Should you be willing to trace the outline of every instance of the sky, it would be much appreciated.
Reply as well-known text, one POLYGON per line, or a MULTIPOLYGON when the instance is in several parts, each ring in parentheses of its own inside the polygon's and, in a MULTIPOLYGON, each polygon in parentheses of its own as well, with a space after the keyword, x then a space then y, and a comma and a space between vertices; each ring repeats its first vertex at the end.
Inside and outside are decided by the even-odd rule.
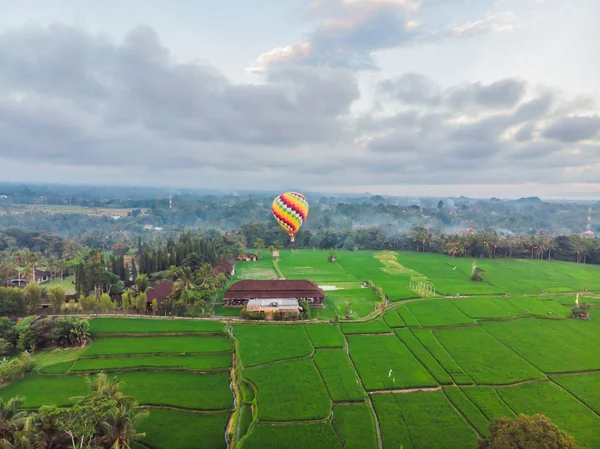
POLYGON ((598 0, 263 0, 254 3, 243 0, 201 1, 85 0, 0 1, 0 181, 26 182, 268 190, 287 190, 423 196, 523 197, 600 199, 600 28, 594 26, 600 13, 598 0))

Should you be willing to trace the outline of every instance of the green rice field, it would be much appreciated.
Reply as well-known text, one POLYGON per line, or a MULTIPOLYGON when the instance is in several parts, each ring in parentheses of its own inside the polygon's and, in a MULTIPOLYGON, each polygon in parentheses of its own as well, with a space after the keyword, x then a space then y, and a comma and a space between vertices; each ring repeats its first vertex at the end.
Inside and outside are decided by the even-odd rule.
POLYGON ((214 308, 233 318, 231 335, 224 320, 109 317, 91 317, 91 343, 85 348, 34 352, 34 371, 1 387, 0 396, 4 400, 22 394, 27 408, 34 409, 46 404, 70 405, 72 397, 87 393, 85 377, 102 371, 123 382, 123 393, 134 396, 151 414, 137 429, 147 436, 133 447, 140 449, 252 448, 383 449, 476 448, 477 438, 488 434, 488 424, 496 417, 543 413, 572 435, 581 448, 592 449, 600 446, 600 267, 548 261, 477 259, 476 264, 486 270, 484 283, 469 280, 473 259, 440 255, 383 251, 335 251, 336 262, 328 262, 329 251, 283 250, 276 264, 265 249, 259 261, 236 263, 234 279, 273 279, 281 274, 289 279, 309 279, 326 289, 325 309, 313 309, 312 322, 239 322, 239 309, 214 308), (569 318, 578 291, 582 302, 592 303, 589 321, 569 318), (382 288, 390 301, 384 311, 376 311, 377 295, 362 283, 369 280, 382 288), (429 298, 409 288, 410 284, 423 282, 436 290, 429 298), (350 319, 346 319, 346 304, 350 303, 350 319))

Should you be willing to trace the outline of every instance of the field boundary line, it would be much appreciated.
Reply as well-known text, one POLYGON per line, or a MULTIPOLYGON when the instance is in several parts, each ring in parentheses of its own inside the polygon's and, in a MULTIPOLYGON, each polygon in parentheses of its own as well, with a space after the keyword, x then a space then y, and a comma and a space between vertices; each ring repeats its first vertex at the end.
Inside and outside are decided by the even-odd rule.
POLYGON ((184 412, 194 414, 218 415, 219 414, 231 414, 235 409, 211 410, 207 410, 191 409, 182 407, 165 405, 143 404, 137 406, 142 409, 153 409, 168 410, 184 412))
POLYGON ((383 445, 380 426, 379 421, 377 414, 367 390, 364 386, 363 380, 359 373, 349 352, 349 344, 346 335, 342 333, 345 343, 345 350, 351 366, 363 390, 366 394, 366 402, 370 409, 372 415, 376 433, 378 449, 383 449, 383 445))
MULTIPOLYGON (((439 340, 431 329, 423 329, 431 332, 432 337, 437 343, 440 347, 456 365, 468 379, 470 379, 473 385, 477 385, 471 376, 456 360, 448 350, 439 340)), ((436 358, 434 354, 430 352, 431 354, 438 362, 447 372, 457 386, 456 380, 448 370, 444 366, 441 361, 436 358)), ((415 338, 420 341, 420 340, 415 334, 415 338)), ((428 349, 426 345, 422 343, 425 348, 428 349)))
POLYGON ((549 376, 559 376, 557 377, 566 376, 572 376, 590 374, 600 374, 600 369, 594 369, 592 370, 585 370, 569 372, 547 372, 546 374, 549 376))
POLYGON ((254 369, 282 363, 293 361, 297 361, 311 359, 315 351, 313 347, 313 353, 310 354, 306 356, 296 357, 292 358, 266 362, 262 364, 250 366, 244 366, 243 369, 246 370, 250 370, 254 369))
POLYGON ((482 327, 482 328, 486 334, 487 334, 501 345, 508 349, 516 355, 525 362, 530 365, 542 374, 543 374, 544 379, 548 380, 548 376, 546 373, 533 363, 528 360, 520 354, 515 350, 510 347, 503 342, 498 339, 493 335, 484 328, 486 327, 482 327))
POLYGON ((590 411, 598 418, 600 418, 600 413, 597 412, 593 409, 585 402, 576 395, 553 380, 549 378, 549 382, 553 384, 559 388, 560 389, 564 391, 585 407, 590 411))
POLYGON ((435 387, 422 387, 403 389, 374 390, 368 391, 368 395, 383 394, 407 394, 421 392, 433 392, 442 390, 442 386, 435 387))
MULTIPOLYGON (((484 436, 479 432, 475 426, 463 411, 459 407, 450 397, 442 387, 443 394, 446 399, 456 411, 463 419, 466 422, 470 425, 473 430, 480 438, 484 436)), ((481 412, 485 419, 489 424, 489 421, 477 406, 461 391, 461 392, 470 403, 481 412)), ((455 387, 460 390, 460 387, 456 386, 455 387)))

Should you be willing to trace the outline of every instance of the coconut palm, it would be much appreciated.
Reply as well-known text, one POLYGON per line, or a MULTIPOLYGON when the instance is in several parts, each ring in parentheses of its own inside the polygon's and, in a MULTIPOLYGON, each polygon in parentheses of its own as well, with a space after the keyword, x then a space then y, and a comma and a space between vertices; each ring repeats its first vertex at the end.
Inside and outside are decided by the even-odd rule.
POLYGON ((257 249, 263 249, 265 246, 265 240, 262 238, 258 238, 253 242, 253 246, 257 249))
POLYGON ((105 447, 109 447, 112 449, 126 449, 130 448, 129 442, 134 441, 138 441, 145 437, 145 433, 138 433, 136 430, 140 422, 148 416, 150 412, 140 410, 136 401, 131 398, 125 400, 121 400, 120 404, 112 411, 100 425, 100 428, 103 434, 97 441, 105 447))

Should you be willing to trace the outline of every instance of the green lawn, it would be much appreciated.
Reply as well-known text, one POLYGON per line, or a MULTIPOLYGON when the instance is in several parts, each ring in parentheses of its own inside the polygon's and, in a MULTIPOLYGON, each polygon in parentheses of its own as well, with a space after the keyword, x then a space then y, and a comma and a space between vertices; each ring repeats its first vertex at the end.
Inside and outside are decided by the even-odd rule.
POLYGON ((411 303, 406 306, 422 326, 427 327, 433 327, 454 325, 474 323, 472 319, 467 316, 448 299, 430 299, 427 300, 411 303))
POLYGON ((307 356, 310 355, 313 349, 304 326, 298 325, 234 325, 234 334, 238 341, 239 356, 244 366, 249 367, 275 361, 307 356))
POLYGON ((355 288, 353 289, 345 289, 325 291, 326 297, 326 306, 332 309, 338 316, 345 317, 347 304, 350 303, 351 311, 351 318, 360 318, 364 317, 375 310, 378 299, 376 295, 371 289, 365 288, 355 288))
POLYGON ((585 448, 594 449, 600 447, 600 418, 587 407, 570 394, 556 385, 549 382, 537 382, 528 384, 506 388, 498 388, 497 391, 501 398, 517 413, 523 413, 529 415, 540 413, 547 415, 554 423, 567 432, 575 436, 575 443, 585 448))
POLYGON ((149 417, 143 420, 137 431, 147 433, 143 442, 156 449, 226 449, 225 431, 230 415, 229 413, 210 414, 194 413, 173 410, 151 409, 149 417))
POLYGON ((440 384, 452 384, 453 380, 450 376, 439 363, 414 335, 410 330, 406 328, 395 329, 395 332, 400 339, 413 354, 426 368, 440 384))
POLYGON ((443 390, 446 396, 463 415, 480 436, 487 436, 489 432, 489 422, 485 415, 481 411, 464 393, 458 386, 445 386, 443 390))
POLYGON ((465 385, 474 383, 471 379, 456 362, 452 357, 439 342, 432 331, 423 329, 413 329, 411 331, 421 343, 440 364, 450 375, 456 384, 461 385, 465 385))
POLYGON ((309 337, 312 343, 315 348, 343 348, 345 345, 345 341, 344 336, 337 325, 325 324, 311 324, 306 326, 309 337))
POLYGON ((328 423, 304 424, 290 424, 286 425, 275 425, 261 424, 254 426, 251 432, 241 443, 237 449, 308 449, 341 449, 340 442, 332 426, 328 423))
POLYGON ((49 289, 58 286, 64 289, 67 294, 75 294, 75 283, 74 285, 75 277, 73 276, 67 276, 63 278, 62 282, 60 278, 61 277, 55 278, 49 281, 39 285, 45 289, 49 289))
POLYGON ((226 352, 232 350, 232 345, 228 339, 224 336, 217 337, 151 337, 133 338, 129 337, 101 338, 96 340, 84 353, 82 357, 107 356, 138 354, 158 354, 181 353, 205 353, 226 352))
POLYGON ((375 425, 371 411, 367 404, 352 404, 350 405, 338 405, 333 407, 333 425, 340 438, 345 449, 377 449, 377 438, 375 430, 375 425))
POLYGON ((456 410, 441 391, 434 392, 420 392, 408 394, 388 394, 372 395, 372 399, 380 424, 384 449, 396 449, 400 447, 406 449, 431 448, 458 449, 475 448, 477 436, 471 427, 456 410))
POLYGON ((373 320, 363 322, 351 323, 342 323, 341 327, 343 333, 348 335, 355 334, 385 334, 393 332, 387 325, 383 319, 380 317, 373 320))
POLYGON ((258 402, 259 418, 260 422, 271 421, 287 421, 324 419, 329 416, 331 409, 329 397, 325 386, 312 360, 296 360, 298 361, 281 362, 254 368, 244 369, 244 377, 254 384, 258 392, 258 402))
POLYGON ((468 328, 446 329, 433 331, 439 342, 476 384, 491 385, 508 384, 526 380, 543 378, 544 374, 524 360, 479 327, 466 327, 468 328))
POLYGON ((274 279, 278 277, 273 268, 272 257, 270 256, 264 256, 256 262, 240 262, 236 263, 234 277, 236 280, 253 279, 261 280, 262 279, 274 279))
POLYGON ((232 365, 232 358, 231 354, 218 354, 214 355, 192 356, 151 356, 147 357, 87 358, 81 359, 75 362, 71 369, 71 373, 80 372, 92 372, 116 370, 138 369, 144 368, 153 369, 182 369, 199 371, 210 370, 226 370, 232 365))
POLYGON ((501 417, 515 418, 515 414, 500 397, 494 387, 479 386, 477 387, 462 387, 462 390, 469 399, 479 408, 489 421, 492 421, 494 418, 501 417))
POLYGON ((579 320, 545 320, 529 318, 506 322, 488 322, 482 323, 482 327, 496 338, 542 371, 549 373, 584 371, 600 369, 600 350, 592 350, 585 342, 598 341, 598 326, 594 326, 594 320, 587 321, 579 320))
POLYGON ((552 380, 570 392, 574 396, 584 403, 598 414, 600 414, 600 373, 586 373, 584 374, 562 376, 551 376, 552 380))
POLYGON ((219 321, 171 319, 151 318, 95 318, 90 321, 90 332, 93 334, 109 334, 114 333, 118 334, 153 333, 183 333, 187 332, 202 333, 224 333, 224 324, 219 321))
POLYGON ((437 386, 437 383, 429 373, 395 335, 392 336, 348 336, 350 355, 363 382, 364 387, 368 390, 380 390, 402 388, 425 387, 437 386))
POLYGON ((360 385, 359 381, 352 367, 345 351, 339 350, 324 349, 322 350, 317 350, 313 358, 316 365, 324 381, 332 401, 337 402, 364 401, 367 395, 360 385))

